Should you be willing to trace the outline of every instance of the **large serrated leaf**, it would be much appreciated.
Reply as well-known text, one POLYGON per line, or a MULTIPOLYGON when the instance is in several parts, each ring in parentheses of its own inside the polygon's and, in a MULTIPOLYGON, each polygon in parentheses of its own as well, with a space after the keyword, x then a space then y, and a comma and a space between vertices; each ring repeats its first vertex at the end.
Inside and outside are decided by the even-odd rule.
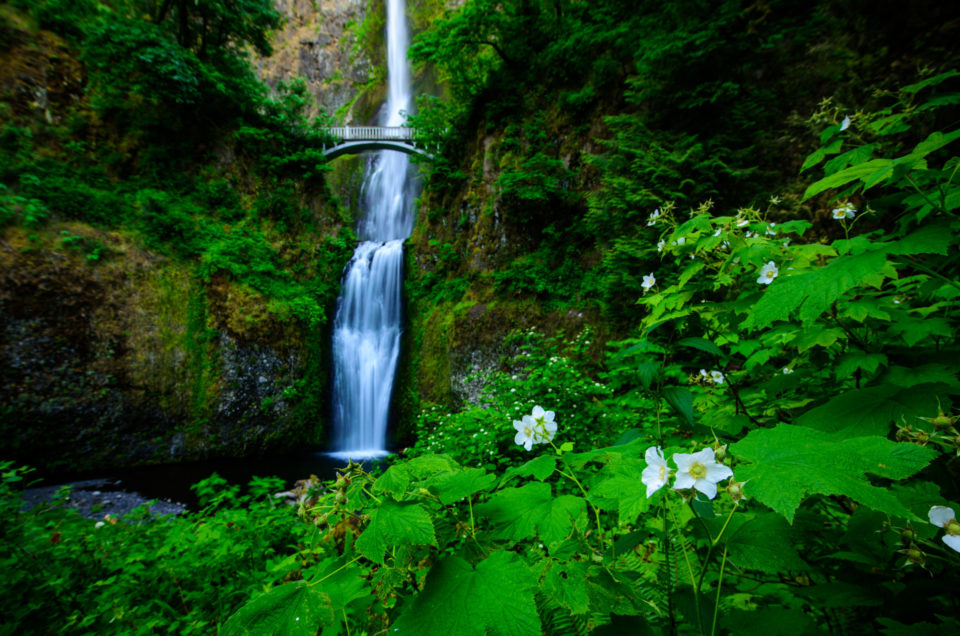
POLYGON ((549 484, 541 482, 532 482, 517 488, 512 488, 499 491, 487 502, 475 506, 474 510, 477 515, 491 520, 496 527, 494 533, 496 537, 518 541, 529 538, 537 534, 548 545, 558 543, 573 532, 574 527, 583 527, 586 522, 586 502, 580 497, 569 495, 553 496, 549 484))
POLYGON ((404 611, 390 629, 391 634, 418 636, 479 636, 492 635, 515 636, 538 636, 542 630, 534 599, 537 580, 516 554, 499 550, 474 566, 457 556, 449 556, 440 560, 431 568, 422 591, 407 604, 404 611))
POLYGON ((787 320, 793 311, 797 311, 802 322, 808 324, 817 318, 841 296, 856 286, 875 282, 876 275, 886 266, 886 254, 882 251, 874 251, 839 257, 823 268, 774 281, 753 308, 743 325, 748 328, 766 327, 778 320, 787 320))
POLYGON ((809 570, 809 566, 802 560, 795 546, 796 542, 793 536, 793 530, 781 516, 767 513, 739 525, 726 541, 730 560, 740 568, 759 571, 771 574, 782 572, 809 570))
POLYGON ((934 415, 931 407, 936 405, 938 392, 943 386, 934 384, 923 387, 911 387, 906 389, 892 384, 881 385, 846 391, 834 397, 826 403, 808 411, 796 419, 796 424, 829 433, 841 432, 847 436, 874 435, 886 436, 895 422, 916 422, 916 417, 929 414, 934 415))
POLYGON ((840 187, 859 179, 865 179, 884 169, 893 163, 891 159, 873 159, 866 162, 852 166, 818 181, 809 186, 805 192, 802 200, 804 201, 828 189, 840 187))
POLYGON ((322 625, 334 623, 336 619, 329 599, 318 586, 312 586, 303 580, 277 586, 246 604, 227 620, 220 632, 225 636, 258 636, 264 634, 274 634, 278 636, 314 636, 322 625))
POLYGON ((433 524, 428 512, 418 504, 399 504, 386 499, 381 505, 372 510, 370 523, 356 541, 356 548, 365 557, 378 563, 384 563, 386 548, 402 545, 437 545, 433 524))
POLYGON ((781 425, 771 429, 756 429, 731 447, 730 452, 739 459, 751 463, 738 466, 736 479, 749 484, 749 495, 782 515, 791 523, 800 504, 807 497, 814 494, 846 496, 869 508, 897 517, 917 521, 917 517, 886 489, 871 485, 867 473, 892 479, 902 479, 923 469, 937 454, 934 450, 911 444, 899 444, 878 436, 849 438, 825 433, 800 426, 781 425))
POLYGON ((424 487, 435 493, 444 505, 450 504, 483 490, 490 488, 496 480, 496 475, 487 473, 479 468, 470 468, 457 471, 446 471, 436 474, 424 483, 424 487))

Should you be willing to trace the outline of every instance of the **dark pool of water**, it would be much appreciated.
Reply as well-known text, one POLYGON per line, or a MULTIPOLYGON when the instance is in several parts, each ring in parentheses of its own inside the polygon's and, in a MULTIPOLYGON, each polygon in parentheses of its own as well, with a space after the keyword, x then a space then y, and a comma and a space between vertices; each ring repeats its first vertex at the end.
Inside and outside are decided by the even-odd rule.
MULTIPOLYGON (((197 509, 197 500, 190 486, 216 473, 230 483, 245 487, 253 477, 275 476, 284 480, 284 489, 292 488, 296 480, 308 478, 312 474, 324 479, 334 479, 337 470, 347 464, 346 460, 333 458, 322 452, 306 452, 295 454, 269 456, 241 459, 221 459, 198 462, 153 465, 111 470, 104 470, 78 475, 59 475, 41 476, 42 480, 39 486, 57 485, 82 480, 97 480, 110 483, 108 488, 138 493, 146 498, 179 502, 187 505, 191 509, 197 509)), ((364 463, 368 470, 375 469, 376 462, 369 461, 364 463)))

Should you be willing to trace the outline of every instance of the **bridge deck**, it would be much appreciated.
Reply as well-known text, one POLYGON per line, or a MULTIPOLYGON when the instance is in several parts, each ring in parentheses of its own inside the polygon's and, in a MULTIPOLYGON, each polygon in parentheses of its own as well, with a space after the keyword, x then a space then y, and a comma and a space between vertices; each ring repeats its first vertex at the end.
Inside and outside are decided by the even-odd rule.
POLYGON ((331 135, 340 141, 404 141, 413 142, 416 135, 416 129, 405 127, 377 127, 373 126, 351 127, 343 126, 341 127, 331 127, 326 129, 331 135))
POLYGON ((404 127, 349 126, 327 128, 326 130, 335 140, 334 145, 327 147, 324 152, 325 156, 330 159, 346 154, 354 154, 374 150, 395 150, 409 154, 417 154, 432 158, 432 155, 416 143, 416 129, 404 127))

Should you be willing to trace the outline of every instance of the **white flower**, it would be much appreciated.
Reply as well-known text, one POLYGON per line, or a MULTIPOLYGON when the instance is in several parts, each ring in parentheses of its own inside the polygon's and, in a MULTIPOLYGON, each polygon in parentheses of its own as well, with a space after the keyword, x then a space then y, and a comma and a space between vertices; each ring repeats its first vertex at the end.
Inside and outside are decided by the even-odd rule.
POLYGON ((706 370, 704 369, 700 369, 700 372, 699 372, 702 377, 707 378, 708 376, 708 374, 706 370))
POLYGON ((721 235, 722 229, 720 228, 718 228, 713 235, 714 237, 718 237, 721 235))
POLYGON ((839 207, 832 210, 832 218, 836 220, 853 219, 856 213, 856 209, 849 203, 845 203, 839 207))
POLYGON ((747 219, 742 218, 738 217, 736 221, 736 226, 741 228, 746 226, 749 224, 749 220, 747 219))
POLYGON ((766 235, 771 236, 776 236, 778 232, 774 229, 777 223, 771 222, 768 228, 765 232, 766 235))
POLYGON ((722 372, 714 370, 710 372, 710 376, 714 383, 718 385, 723 384, 725 378, 722 372))
POLYGON ((657 251, 661 253, 666 244, 666 241, 661 239, 657 244, 657 251))
POLYGON ((757 282, 759 284, 770 284, 778 275, 779 271, 774 261, 770 261, 761 267, 759 279, 758 277, 757 282))
POLYGON ((95 523, 95 529, 98 529, 104 526, 105 524, 105 522, 101 521, 99 521, 95 523))
POLYGON ((656 221, 660 216, 660 211, 658 207, 649 216, 647 226, 653 226, 656 222, 656 221))
POLYGON ((945 529, 945 533, 942 538, 943 542, 955 551, 960 552, 960 522, 956 522, 954 510, 948 507, 936 505, 932 507, 928 513, 929 520, 934 525, 945 529))
POLYGON ((665 485, 669 477, 670 470, 667 465, 662 450, 658 447, 651 447, 646 450, 645 457, 648 466, 642 471, 642 476, 641 480, 647 487, 646 493, 647 499, 655 492, 665 485))
POLYGON ((713 499, 717 493, 716 483, 733 476, 732 469, 716 462, 713 448, 706 448, 696 453, 690 454, 674 454, 672 458, 677 467, 677 473, 673 488, 678 490, 693 488, 706 495, 709 499, 713 499))
POLYGON ((546 443, 553 440, 557 430, 557 425, 555 421, 555 413, 552 411, 546 411, 538 405, 533 408, 532 415, 524 418, 531 417, 534 423, 534 428, 536 436, 535 443, 546 443))
POLYGON ((753 238, 758 236, 759 235, 751 231, 747 231, 745 234, 745 238, 753 238))
POLYGON ((784 375, 788 375, 794 373, 794 370, 789 367, 785 367, 781 370, 784 375))
POLYGON ((676 246, 680 246, 684 245, 686 241, 685 237, 681 237, 671 243, 676 246))
POLYGON ((525 415, 521 421, 513 420, 513 425, 517 432, 515 439, 515 443, 522 446, 529 452, 535 442, 536 435, 534 428, 535 424, 531 416, 525 415))
POLYGON ((851 121, 849 116, 845 116, 841 123, 840 130, 840 131, 844 131, 849 128, 851 121))
POLYGON ((649 291, 656 284, 656 280, 654 274, 643 275, 642 286, 644 292, 649 291))

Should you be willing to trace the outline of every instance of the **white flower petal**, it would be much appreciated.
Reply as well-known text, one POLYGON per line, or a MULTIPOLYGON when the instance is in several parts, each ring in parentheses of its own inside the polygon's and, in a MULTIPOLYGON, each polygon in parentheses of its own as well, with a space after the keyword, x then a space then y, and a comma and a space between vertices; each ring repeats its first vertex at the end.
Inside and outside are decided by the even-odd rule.
POLYGON ((687 472, 682 472, 678 471, 674 483, 673 488, 677 490, 693 488, 697 481, 687 472))
POLYGON ((694 462, 706 465, 710 463, 715 463, 715 451, 711 448, 708 447, 690 455, 692 464, 694 462))
POLYGON ((692 454, 687 454, 677 453, 672 456, 672 460, 677 467, 678 473, 687 473, 695 460, 692 454))
POLYGON ((648 465, 658 464, 659 465, 666 465, 665 457, 661 448, 657 446, 650 446, 645 453, 645 459, 648 465))
POLYGON ((715 463, 706 465, 706 479, 715 483, 731 477, 733 476, 733 471, 726 465, 715 463))
POLYGON ((717 492, 717 487, 715 483, 706 479, 701 479, 695 481, 694 488, 704 494, 710 499, 715 499, 717 492))
POLYGON ((641 480, 646 486, 646 497, 649 498, 654 493, 665 485, 669 473, 666 468, 665 464, 655 465, 657 464, 649 464, 642 472, 641 480))
POLYGON ((955 519, 955 514, 953 509, 945 506, 934 505, 930 510, 928 514, 929 519, 932 524, 939 527, 944 528, 951 520, 955 519))
POLYGON ((960 535, 953 535, 945 534, 942 538, 943 542, 955 551, 960 552, 960 535))
POLYGON ((544 417, 545 412, 543 408, 538 405, 533 408, 532 412, 532 416, 535 420, 544 417))

